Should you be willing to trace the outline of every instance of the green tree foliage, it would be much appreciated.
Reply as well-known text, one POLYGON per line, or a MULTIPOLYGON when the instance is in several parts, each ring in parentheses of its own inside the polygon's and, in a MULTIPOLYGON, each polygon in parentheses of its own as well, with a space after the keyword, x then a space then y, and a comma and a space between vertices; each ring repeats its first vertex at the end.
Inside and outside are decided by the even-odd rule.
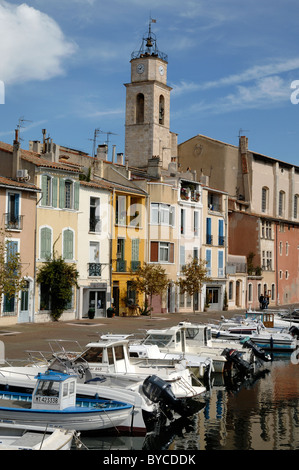
POLYGON ((78 287, 77 280, 79 275, 74 264, 66 263, 62 257, 54 257, 54 258, 47 261, 39 270, 37 276, 37 282, 42 285, 48 290, 51 301, 51 315, 54 320, 58 320, 66 308, 67 304, 72 300, 72 287, 74 286, 78 287))
MULTIPOLYGON (((202 291, 203 283, 209 281, 209 277, 207 275, 206 260, 199 260, 195 258, 188 263, 183 267, 182 272, 183 276, 178 279, 177 284, 179 287, 181 293, 187 292, 191 296, 202 291)), ((193 312, 194 310, 194 301, 193 303, 193 312)))
POLYGON ((16 295, 25 286, 25 282, 22 276, 21 269, 21 265, 20 254, 10 249, 9 240, 5 240, 4 232, 0 229, 0 300, 4 294, 9 298, 10 298, 16 295))
POLYGON ((164 268, 159 264, 153 264, 143 263, 137 270, 131 273, 132 276, 134 276, 131 280, 132 284, 132 288, 136 290, 137 292, 145 294, 145 307, 148 311, 147 303, 147 299, 149 299, 149 307, 150 313, 152 310, 152 299, 154 295, 159 295, 163 294, 166 290, 169 284, 169 280, 166 273, 164 268))

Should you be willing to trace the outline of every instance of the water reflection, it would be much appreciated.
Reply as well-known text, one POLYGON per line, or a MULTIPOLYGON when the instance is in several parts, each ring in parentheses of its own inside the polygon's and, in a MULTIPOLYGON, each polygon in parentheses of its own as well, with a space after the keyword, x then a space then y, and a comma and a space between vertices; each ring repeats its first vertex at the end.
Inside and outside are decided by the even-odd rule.
POLYGON ((168 426, 160 428, 156 434, 152 433, 144 437, 115 437, 105 438, 95 437, 88 441, 81 439, 87 447, 94 449, 125 450, 200 450, 299 450, 299 366, 293 364, 287 360, 275 360, 257 375, 245 381, 229 384, 219 376, 214 382, 212 388, 205 398, 205 407, 190 419, 181 418, 168 426))

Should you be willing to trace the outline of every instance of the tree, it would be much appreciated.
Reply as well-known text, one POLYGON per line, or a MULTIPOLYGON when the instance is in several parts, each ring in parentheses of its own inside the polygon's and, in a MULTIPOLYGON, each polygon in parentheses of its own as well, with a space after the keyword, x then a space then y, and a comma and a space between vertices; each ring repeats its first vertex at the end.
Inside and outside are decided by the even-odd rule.
POLYGON ((37 282, 45 288, 49 293, 51 313, 53 319, 57 321, 60 317, 67 306, 68 302, 70 302, 72 298, 72 290, 73 286, 78 287, 77 281, 79 274, 74 264, 66 263, 62 257, 53 256, 53 259, 48 259, 39 270, 37 276, 37 282))
POLYGON ((5 295, 8 300, 14 297, 21 290, 25 287, 25 281, 21 273, 21 265, 20 254, 16 250, 16 245, 12 244, 10 240, 4 240, 4 234, 2 230, 0 230, 0 304, 3 295, 5 295))
POLYGON ((149 306, 150 312, 152 312, 152 299, 154 295, 160 295, 165 292, 168 286, 169 281, 164 268, 159 264, 153 264, 143 263, 137 270, 131 273, 132 276, 134 276, 131 280, 131 285, 137 292, 145 294, 145 312, 147 309, 147 302, 148 298, 150 299, 149 306))
MULTIPOLYGON (((188 263, 183 267, 182 271, 183 277, 178 278, 177 284, 179 287, 181 294, 186 292, 191 296, 202 291, 203 283, 209 281, 209 277, 207 275, 207 269, 206 264, 208 263, 204 260, 199 260, 195 258, 188 263)), ((193 312, 195 312, 195 305, 193 300, 193 312)))

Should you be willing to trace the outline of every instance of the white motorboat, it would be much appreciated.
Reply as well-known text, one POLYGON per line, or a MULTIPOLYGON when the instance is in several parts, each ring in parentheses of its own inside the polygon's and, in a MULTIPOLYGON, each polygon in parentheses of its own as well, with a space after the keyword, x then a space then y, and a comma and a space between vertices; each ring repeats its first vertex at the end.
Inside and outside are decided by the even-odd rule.
POLYGON ((188 322, 182 322, 175 326, 164 329, 153 329, 147 331, 145 339, 138 343, 130 344, 130 354, 141 357, 145 354, 154 354, 153 345, 157 348, 156 350, 165 355, 164 357, 169 359, 173 356, 180 355, 191 368, 196 364, 196 357, 208 357, 212 360, 213 366, 213 370, 218 373, 223 373, 232 367, 240 371, 244 372, 249 370, 253 361, 252 351, 242 347, 239 343, 233 342, 229 343, 221 341, 212 341, 212 336, 211 329, 208 325, 192 324, 188 322))
POLYGON ((206 387, 197 379, 196 381, 194 376, 186 366, 185 361, 167 360, 162 360, 158 361, 154 360, 138 358, 130 358, 128 348, 128 340, 124 339, 115 340, 111 339, 106 340, 102 339, 98 341, 87 344, 85 352, 73 360, 74 364, 84 360, 88 364, 89 370, 93 378, 109 379, 112 384, 125 387, 145 379, 149 376, 157 376, 164 381, 171 385, 172 392, 176 398, 190 398, 200 396, 206 392, 206 387))
POLYGON ((132 412, 132 406, 126 403, 118 402, 111 400, 104 400, 96 398, 80 398, 76 396, 76 376, 52 371, 47 371, 44 373, 39 372, 36 378, 36 383, 32 394, 23 392, 9 391, 4 390, 0 392, 0 415, 2 422, 9 422, 20 428, 29 429, 33 426, 34 430, 49 431, 59 428, 69 429, 79 431, 103 430, 104 429, 116 428, 122 424, 132 412))
POLYGON ((283 352, 290 353, 298 348, 298 333, 296 327, 287 328, 274 327, 275 323, 274 314, 267 312, 258 312, 248 311, 244 318, 224 320, 217 325, 210 325, 213 337, 219 339, 232 341, 231 340, 240 341, 249 338, 251 342, 260 348, 266 351, 283 352))
POLYGON ((16 426, 16 425, 8 423, 4 423, 0 419, 0 450, 48 450, 70 450, 76 433, 73 430, 57 429, 51 432, 39 431, 33 430, 35 429, 27 430, 16 426))

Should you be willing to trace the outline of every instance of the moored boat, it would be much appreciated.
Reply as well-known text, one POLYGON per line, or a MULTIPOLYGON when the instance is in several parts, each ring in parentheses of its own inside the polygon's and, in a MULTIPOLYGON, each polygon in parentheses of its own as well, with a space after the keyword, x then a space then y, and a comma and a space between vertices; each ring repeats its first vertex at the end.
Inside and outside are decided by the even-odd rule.
POLYGON ((35 430, 54 430, 58 428, 70 429, 78 431, 84 431, 99 430, 115 428, 123 423, 132 410, 132 406, 126 403, 118 402, 111 400, 105 400, 94 398, 80 398, 76 397, 76 377, 68 374, 46 371, 47 372, 37 374, 35 387, 32 393, 17 392, 4 390, 0 392, 0 415, 2 420, 8 420, 16 426, 28 429, 33 425, 35 430))

